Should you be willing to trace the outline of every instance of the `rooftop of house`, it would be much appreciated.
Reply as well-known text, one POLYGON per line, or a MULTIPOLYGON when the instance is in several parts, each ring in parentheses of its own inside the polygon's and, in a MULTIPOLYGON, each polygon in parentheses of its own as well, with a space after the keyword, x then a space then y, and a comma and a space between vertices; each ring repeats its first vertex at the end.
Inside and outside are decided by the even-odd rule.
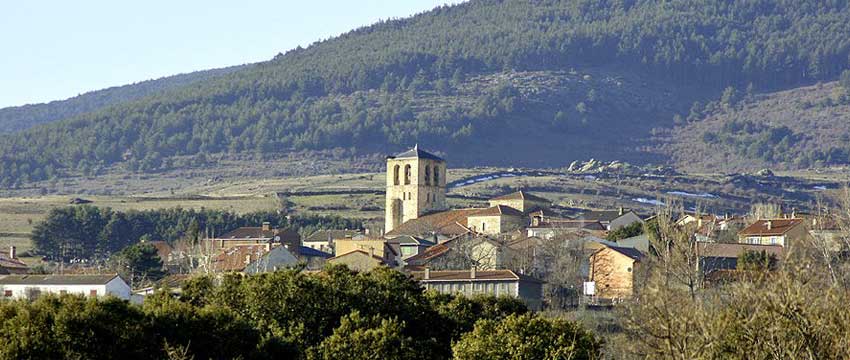
POLYGON ((393 156, 390 156, 387 158, 396 159, 415 158, 437 160, 438 161, 445 161, 445 160, 434 154, 418 148, 418 144, 411 149, 397 154, 393 156))
POLYGON ((737 258, 746 251, 765 252, 769 255, 774 255, 781 259, 784 250, 782 246, 778 245, 765 245, 743 244, 697 242, 697 254, 702 257, 708 257, 737 258))
POLYGON ((28 266, 23 262, 18 259, 14 259, 0 255, 0 269, 4 268, 9 269, 28 269, 28 266))
POLYGON ((414 236, 408 235, 400 235, 387 239, 387 243, 396 243, 403 246, 416 245, 432 246, 436 243, 429 240, 414 236))
POLYGON ((303 239, 303 242, 328 242, 329 240, 344 239, 349 239, 355 236, 363 234, 361 230, 318 230, 307 237, 303 239))
POLYGON ((759 220, 752 224, 741 230, 738 234, 742 236, 781 236, 798 226, 803 225, 804 219, 794 218, 792 219, 769 219, 759 220))
POLYGON ((541 280, 528 276, 516 273, 510 270, 476 270, 474 273, 470 270, 446 270, 442 271, 428 271, 428 279, 425 279, 426 271, 415 271, 411 272, 411 276, 418 281, 435 282, 470 281, 526 281, 542 283, 541 280))
POLYGON ((98 275, 0 275, 0 285, 103 285, 108 283, 119 276, 116 274, 100 274, 98 275))
POLYGON ((630 258, 636 261, 640 261, 644 256, 644 254, 638 250, 634 248, 628 247, 624 247, 607 245, 607 249, 608 248, 614 251, 630 258))
POLYGON ((308 247, 302 245, 299 249, 299 255, 303 257, 314 257, 329 258, 333 257, 333 255, 325 252, 308 247))
POLYGON ((443 211, 424 215, 416 219, 408 220, 385 235, 390 237, 401 235, 420 235, 428 233, 435 233, 448 236, 464 234, 468 232, 467 223, 467 219, 469 216, 482 210, 482 209, 473 208, 471 209, 459 209, 443 211))
POLYGON ((629 209, 621 209, 617 210, 596 210, 587 212, 576 217, 576 219, 581 220, 588 220, 604 222, 608 222, 612 221, 633 211, 629 209))
POLYGON ((241 271, 251 262, 258 260, 271 250, 265 244, 260 244, 256 245, 241 245, 235 246, 225 249, 212 258, 212 268, 216 271, 241 271))
POLYGON ((361 249, 356 249, 358 250, 353 250, 337 256, 328 259, 328 261, 338 260, 339 259, 354 256, 365 256, 370 257, 383 263, 384 259, 380 256, 373 254, 361 249))
POLYGON ((491 201, 508 200, 526 200, 536 202, 550 203, 551 201, 547 199, 522 191, 515 192, 504 195, 491 199, 491 201))
POLYGON ((604 226, 597 220, 589 220, 583 219, 579 220, 571 219, 557 219, 551 218, 549 219, 544 219, 536 225, 531 226, 528 228, 552 228, 575 229, 595 230, 602 231, 606 230, 604 226))
POLYGON ((498 216, 502 215, 513 216, 523 216, 522 212, 513 208, 503 205, 496 205, 486 209, 480 210, 469 215, 467 217, 482 216, 498 216))
POLYGON ((260 227, 241 227, 221 235, 213 238, 220 240, 221 239, 225 240, 230 239, 272 239, 276 236, 298 236, 297 233, 290 229, 276 229, 266 226, 262 226, 260 227))

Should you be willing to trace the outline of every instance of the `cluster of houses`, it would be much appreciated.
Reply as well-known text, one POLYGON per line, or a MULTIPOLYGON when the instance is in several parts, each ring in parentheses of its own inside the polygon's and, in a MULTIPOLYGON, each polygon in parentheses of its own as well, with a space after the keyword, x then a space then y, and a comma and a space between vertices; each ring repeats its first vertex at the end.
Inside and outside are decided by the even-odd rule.
MULTIPOLYGON (((543 292, 545 280, 553 275, 552 256, 568 252, 574 255, 576 282, 566 289, 589 301, 614 303, 632 296, 635 289, 635 274, 652 250, 646 234, 609 242, 605 237, 612 231, 653 220, 624 208, 602 211, 589 211, 571 218, 552 212, 550 200, 524 191, 510 193, 490 199, 485 207, 449 209, 446 203, 446 161, 435 155, 415 147, 411 150, 387 158, 386 189, 386 211, 383 231, 378 235, 365 230, 321 230, 304 237, 290 229, 276 229, 266 222, 257 227, 245 227, 202 240, 203 256, 195 256, 193 270, 209 273, 239 272, 249 274, 268 272, 299 266, 308 271, 319 271, 327 264, 343 264, 359 272, 386 266, 406 272, 425 288, 450 294, 510 296, 522 300, 533 310, 544 308, 543 292)), ((736 268, 738 258, 748 251, 762 252, 780 258, 787 245, 811 236, 829 236, 833 230, 802 213, 771 219, 748 220, 742 217, 687 214, 673 220, 677 226, 694 227, 700 270, 709 278, 736 268)), ((0 256, 0 292, 7 298, 25 297, 37 293, 77 293, 95 296, 108 294, 128 299, 133 296, 125 282, 115 275, 82 276, 26 275, 26 266, 17 260, 13 249, 8 257, 0 256)), ((174 266, 190 255, 163 242, 153 242, 166 267, 174 266)), ((150 288, 136 293, 140 295, 150 292, 150 288)))

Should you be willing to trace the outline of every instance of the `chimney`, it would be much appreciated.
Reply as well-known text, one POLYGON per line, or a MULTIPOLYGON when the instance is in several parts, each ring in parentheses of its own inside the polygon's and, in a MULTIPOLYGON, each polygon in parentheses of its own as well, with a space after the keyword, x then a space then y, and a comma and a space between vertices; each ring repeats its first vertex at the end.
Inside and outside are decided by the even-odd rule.
POLYGON ((475 279, 476 277, 476 268, 473 266, 470 271, 470 277, 471 279, 475 279))
POLYGON ((429 280, 430 278, 430 268, 428 268, 426 267, 424 271, 424 280, 429 280))
POLYGON ((624 213, 624 210, 626 210, 622 207, 620 207, 619 210, 619 214, 621 217, 624 213))
POLYGON ((767 230, 771 230, 772 228, 772 221, 768 220, 767 222, 766 220, 766 226, 767 230))
POLYGON ((10 248, 9 255, 10 259, 16 259, 17 257, 16 250, 16 246, 10 246, 10 248))
POLYGON ((262 225, 262 231, 270 231, 271 229, 271 223, 269 222, 263 222, 262 225))

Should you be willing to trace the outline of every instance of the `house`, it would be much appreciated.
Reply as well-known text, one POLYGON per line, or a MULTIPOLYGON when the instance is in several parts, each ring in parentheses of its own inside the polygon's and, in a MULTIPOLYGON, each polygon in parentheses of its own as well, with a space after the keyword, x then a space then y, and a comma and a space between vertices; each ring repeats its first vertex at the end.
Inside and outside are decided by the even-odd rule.
POLYGON ((676 220, 676 225, 680 226, 684 226, 689 224, 696 223, 697 227, 701 227, 706 223, 714 223, 717 219, 714 215, 697 213, 695 212, 685 212, 680 218, 676 220))
POLYGON ((337 256, 344 255, 356 250, 359 250, 378 257, 388 266, 395 267, 399 262, 399 253, 384 239, 372 239, 350 240, 337 240, 335 244, 335 255, 337 256))
POLYGON ((506 206, 516 210, 522 213, 528 213, 535 210, 547 209, 551 206, 551 201, 541 197, 522 191, 516 192, 497 197, 489 200, 490 207, 502 206, 506 206))
POLYGON ((290 249, 294 249, 302 244, 299 234, 295 231, 291 229, 278 229, 272 228, 270 222, 264 222, 261 227, 241 227, 226 233, 220 236, 204 239, 212 244, 212 249, 226 249, 230 247, 241 245, 252 245, 267 244, 271 243, 288 245, 290 249))
POLYGON ((242 272, 252 274, 268 272, 272 272, 277 270, 295 266, 298 262, 297 258, 284 246, 273 246, 270 244, 261 244, 259 245, 240 245, 234 246, 224 249, 212 259, 211 266, 212 271, 217 272, 242 272))
POLYGON ((118 274, 108 274, 106 275, 0 275, 0 292, 5 299, 28 299, 32 300, 43 294, 74 294, 95 297, 113 296, 125 300, 131 300, 131 288, 118 274))
POLYGON ((840 251, 843 245, 844 237, 846 232, 842 229, 841 223, 835 218, 826 214, 825 216, 813 217, 803 221, 808 223, 809 235, 820 248, 829 249, 833 251, 840 251))
POLYGON ((423 215, 415 219, 407 221, 385 234, 386 237, 391 237, 403 235, 407 235, 425 237, 436 237, 438 241, 444 240, 467 233, 469 229, 467 226, 467 217, 483 209, 472 209, 456 209, 423 215))
POLYGON ((384 258, 373 253, 361 249, 357 249, 331 258, 327 260, 327 263, 345 265, 350 269, 357 271, 364 272, 369 271, 380 266, 388 266, 384 258))
POLYGON ((428 240, 413 236, 407 235, 401 235, 403 236, 398 236, 387 239, 387 244, 391 246, 400 256, 402 260, 423 252, 428 248, 435 245, 436 243, 428 240))
POLYGON ((313 249, 332 254, 334 253, 334 241, 338 239, 358 239, 366 236, 362 230, 318 230, 302 240, 302 246, 308 247, 313 249))
POLYGON ((480 270, 485 269, 497 269, 504 268, 512 256, 509 248, 501 241, 485 235, 476 234, 471 232, 456 237, 442 243, 430 247, 420 254, 410 257, 405 260, 407 270, 420 270, 427 267, 436 270, 452 270, 467 269, 474 266, 480 270))
POLYGON ((613 246, 605 246, 591 254, 589 261, 589 281, 595 284, 595 297, 615 301, 622 299, 630 298, 634 292, 634 286, 635 272, 639 267, 644 255, 638 249, 613 246))
POLYGON ((416 280, 426 289, 448 294, 459 294, 465 296, 483 295, 512 297, 522 300, 531 310, 538 311, 542 309, 542 281, 531 277, 516 273, 510 270, 478 270, 474 268, 467 270, 434 271, 427 268, 422 271, 411 272, 412 277, 416 280))
POLYGON ((0 254, 0 275, 17 274, 27 274, 29 270, 28 266, 17 258, 17 250, 15 246, 10 246, 8 258, 0 254))
POLYGON ((297 256, 300 262, 305 264, 307 270, 318 270, 322 268, 328 259, 332 258, 333 255, 310 247, 302 246, 297 256))
POLYGON ((747 225, 744 218, 739 216, 727 216, 721 218, 717 218, 710 221, 697 221, 698 227, 695 234, 697 241, 706 242, 713 242, 730 243, 738 241, 738 232, 743 229, 747 225))
POLYGON ((519 210, 503 205, 496 205, 489 208, 481 210, 467 216, 467 227, 476 232, 483 234, 496 235, 518 229, 525 225, 523 214, 519 210))
POLYGON ((764 252, 769 256, 774 256, 778 259, 782 259, 784 247, 777 245, 762 245, 736 244, 701 242, 696 242, 696 251, 699 267, 702 274, 707 275, 720 270, 737 270, 737 259, 746 252, 764 252))
POLYGON ((568 234, 579 232, 592 233, 601 236, 606 230, 605 226, 598 221, 569 219, 549 217, 533 217, 531 225, 526 228, 527 236, 532 237, 538 237, 546 239, 551 239, 563 237, 568 234))
POLYGON ((591 211, 583 214, 577 218, 581 220, 598 221, 609 231, 618 229, 632 224, 636 222, 644 223, 643 219, 631 210, 621 208, 618 210, 591 211))
POLYGON ((775 245, 786 246, 792 242, 804 240, 808 235, 804 220, 799 218, 791 218, 789 219, 767 219, 759 220, 738 232, 739 242, 747 244, 775 245))

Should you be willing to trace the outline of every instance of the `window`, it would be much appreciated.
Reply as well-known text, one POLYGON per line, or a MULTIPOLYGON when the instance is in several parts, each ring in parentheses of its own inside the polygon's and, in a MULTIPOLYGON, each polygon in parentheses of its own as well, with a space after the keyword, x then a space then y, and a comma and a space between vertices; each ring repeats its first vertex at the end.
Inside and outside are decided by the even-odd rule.
POLYGON ((93 290, 90 290, 89 296, 96 297, 98 295, 98 291, 95 289, 91 289, 93 290))
POLYGON ((11 290, 4 290, 4 297, 12 297, 13 295, 13 291, 11 290))
POLYGON ((483 233, 486 229, 486 223, 482 222, 481 230, 483 233))
POLYGON ((408 164, 409 165, 405 165, 404 172, 404 184, 407 185, 411 184, 411 166, 408 164))
POLYGON ((400 166, 395 164, 393 174, 394 181, 394 185, 398 185, 400 184, 399 179, 399 174, 400 166))
POLYGON ((425 173, 424 178, 425 185, 430 185, 431 173, 431 167, 427 165, 426 165, 425 169, 425 173))
POLYGON ((440 185, 439 174, 439 168, 438 166, 434 166, 433 171, 433 184, 434 186, 438 186, 440 185))

